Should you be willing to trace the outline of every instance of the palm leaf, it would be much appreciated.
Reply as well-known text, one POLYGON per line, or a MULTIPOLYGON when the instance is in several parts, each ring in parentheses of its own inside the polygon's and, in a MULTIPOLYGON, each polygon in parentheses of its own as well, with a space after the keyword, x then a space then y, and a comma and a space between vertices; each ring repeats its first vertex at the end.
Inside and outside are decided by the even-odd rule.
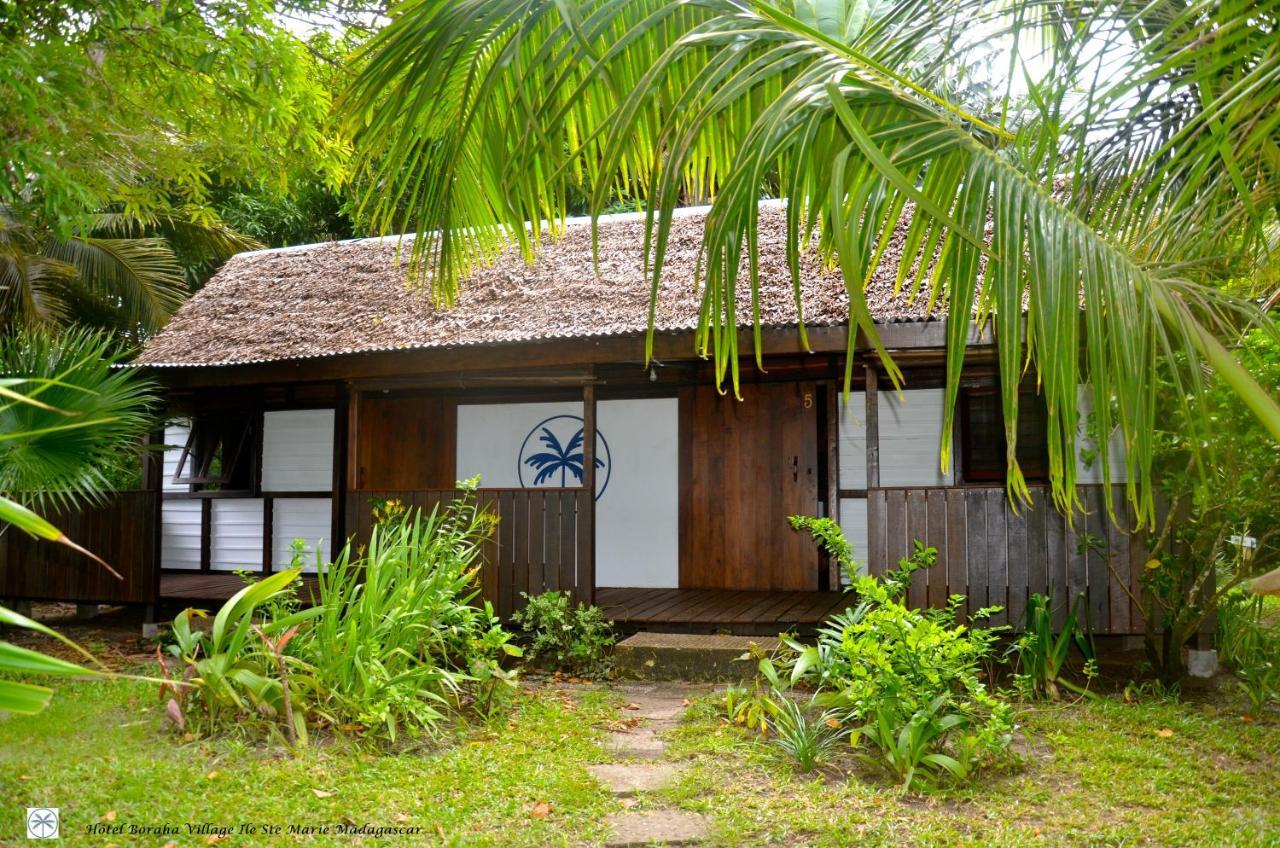
MULTIPOLYGON (((1156 189, 1110 195, 1081 184, 1064 198, 1042 176, 1079 161, 1045 121, 1006 127, 969 113, 937 91, 927 70, 950 59, 931 24, 949 15, 952 29, 979 4, 902 2, 873 26, 852 36, 833 24, 839 15, 792 16, 781 4, 732 0, 667 3, 656 0, 467 0, 455 4, 410 0, 367 48, 364 67, 342 104, 365 162, 378 176, 364 207, 384 230, 415 224, 414 267, 447 303, 467 271, 513 243, 531 256, 546 229, 563 220, 568 195, 585 187, 593 217, 618 195, 638 197, 646 209, 646 254, 655 298, 674 208, 684 202, 711 199, 704 235, 697 350, 714 357, 716 377, 738 387, 739 323, 752 321, 760 359, 756 228, 759 197, 772 192, 788 199, 788 259, 793 275, 809 235, 820 255, 841 268, 849 300, 851 363, 856 326, 876 350, 893 384, 902 376, 881 341, 866 301, 865 286, 900 223, 908 231, 898 276, 906 295, 949 306, 947 404, 941 464, 949 465, 951 422, 966 345, 975 322, 995 330, 1010 462, 1009 494, 1028 497, 1015 455, 1018 386, 1026 369, 1034 371, 1049 412, 1049 461, 1055 501, 1065 509, 1076 505, 1077 386, 1089 385, 1101 432, 1119 428, 1126 448, 1128 498, 1142 519, 1152 519, 1151 459, 1156 372, 1172 351, 1186 351, 1221 375, 1280 441, 1280 408, 1215 338, 1234 321, 1257 311, 1203 286, 1186 262, 1162 263, 1135 234, 1179 193, 1156 189), (913 59, 923 47, 937 51, 939 59, 913 59)), ((1202 165, 1206 157, 1236 171, 1223 152, 1231 134, 1221 124, 1195 132, 1212 136, 1178 179, 1223 171, 1202 165)), ((1038 94, 1046 115, 1062 108, 1065 86, 1038 94)), ((1193 49, 1189 36, 1153 58, 1193 49)), ((1256 96, 1261 86, 1232 80, 1227 99, 1242 87, 1256 96)), ((1220 194, 1241 183, 1225 175, 1212 184, 1220 194)), ((1074 14, 1047 7, 1026 20, 1074 14)), ((1221 123, 1224 108, 1216 102, 1205 110, 1221 123)), ((1185 373, 1192 389, 1200 378, 1195 368, 1185 373)), ((1085 118, 1103 108, 1089 100, 1085 118)))

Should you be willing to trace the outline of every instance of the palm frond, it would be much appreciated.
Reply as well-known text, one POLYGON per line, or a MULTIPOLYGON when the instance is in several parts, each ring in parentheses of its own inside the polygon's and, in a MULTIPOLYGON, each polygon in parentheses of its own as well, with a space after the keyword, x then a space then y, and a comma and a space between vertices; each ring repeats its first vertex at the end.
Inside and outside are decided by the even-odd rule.
POLYGON ((0 372, 27 380, 26 397, 39 403, 11 401, 0 405, 0 494, 27 505, 62 508, 100 501, 111 485, 112 474, 140 459, 141 441, 154 423, 155 383, 134 369, 113 367, 124 358, 108 334, 76 328, 54 334, 38 331, 14 333, 0 338, 0 372))
MULTIPOLYGON (((1152 216, 1130 214, 1118 199, 1094 208, 1076 194, 1054 195, 1052 176, 1071 160, 1048 122, 1008 127, 970 114, 937 91, 917 53, 939 47, 933 3, 903 0, 875 24, 851 34, 838 15, 796 17, 787 4, 740 0, 669 3, 662 0, 465 0, 453 3, 410 0, 368 47, 363 71, 342 101, 358 144, 378 180, 366 208, 384 230, 415 223, 414 267, 448 303, 468 270, 514 242, 529 256, 564 217, 571 192, 585 190, 593 217, 618 195, 637 198, 646 210, 646 255, 655 300, 675 206, 708 200, 697 348, 714 359, 716 377, 738 386, 740 320, 752 321, 760 359, 756 225, 761 195, 787 198, 791 275, 808 243, 841 269, 849 301, 849 360, 858 330, 870 342, 894 385, 903 377, 879 338, 864 288, 903 219, 908 233, 898 275, 906 298, 924 297, 949 307, 947 401, 941 464, 949 464, 951 423, 967 341, 975 322, 994 329, 1009 454, 1011 497, 1029 497, 1016 460, 1018 385, 1033 372, 1048 407, 1050 470, 1055 500, 1063 508, 1076 506, 1077 387, 1089 385, 1100 432, 1120 429, 1126 450, 1128 498, 1144 520, 1153 517, 1151 470, 1156 370, 1172 351, 1187 351, 1223 376, 1280 441, 1280 408, 1218 342, 1214 333, 1253 308, 1197 284, 1184 262, 1160 262, 1136 224, 1152 216)), ((1165 210, 1167 241, 1202 218, 1172 212, 1188 195, 1137 191, 1128 208, 1165 210)), ((1229 165, 1185 172, 1236 184, 1229 165)), ((963 3, 944 7, 959 25, 963 3)), ((1062 16, 1100 15, 1072 6, 1062 16)))
POLYGON ((182 268, 168 244, 161 238, 110 238, 85 236, 63 240, 48 240, 41 252, 76 269, 78 275, 77 284, 91 295, 114 300, 129 321, 153 331, 163 326, 184 300, 188 291, 182 268))

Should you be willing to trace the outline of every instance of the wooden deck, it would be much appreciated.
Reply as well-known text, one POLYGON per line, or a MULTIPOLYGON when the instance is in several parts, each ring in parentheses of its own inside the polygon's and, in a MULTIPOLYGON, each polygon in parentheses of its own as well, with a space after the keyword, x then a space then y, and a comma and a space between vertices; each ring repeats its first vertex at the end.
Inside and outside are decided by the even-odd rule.
POLYGON ((627 630, 657 627, 690 630, 723 630, 736 633, 774 633, 792 626, 810 627, 848 606, 848 597, 842 592, 754 591, 678 589, 597 588, 596 603, 603 608, 605 616, 627 630))
MULTIPOLYGON (((179 573, 167 572, 160 575, 160 600, 189 600, 212 601, 226 600, 246 585, 244 580, 236 574, 221 572, 199 572, 179 573)), ((314 591, 317 583, 315 576, 303 575, 303 597, 309 589, 314 591)))

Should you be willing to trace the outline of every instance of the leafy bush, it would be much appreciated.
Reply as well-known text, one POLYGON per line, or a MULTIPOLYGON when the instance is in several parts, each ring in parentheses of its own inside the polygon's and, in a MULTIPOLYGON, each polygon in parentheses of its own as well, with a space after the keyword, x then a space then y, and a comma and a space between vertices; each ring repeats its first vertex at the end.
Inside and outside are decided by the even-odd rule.
POLYGON ((412 510, 374 527, 363 559, 352 559, 349 545, 319 576, 320 611, 300 641, 299 653, 311 666, 321 698, 316 709, 339 728, 371 732, 395 740, 403 731, 413 735, 434 731, 448 709, 471 705, 487 708, 497 687, 509 682, 510 675, 501 668, 502 657, 520 655, 488 603, 477 607, 480 548, 493 528, 493 515, 479 508, 469 495, 444 510, 433 510, 428 516, 412 510))
POLYGON ((771 743, 793 759, 803 772, 812 771, 834 748, 845 734, 838 710, 828 710, 817 714, 812 699, 806 707, 790 697, 780 696, 773 700, 773 705, 768 722, 773 734, 771 743))
POLYGON ((1024 634, 1013 643, 1008 654, 1013 660, 1016 670, 1014 681, 1025 698, 1059 700, 1061 686, 1082 695, 1086 691, 1063 677, 1071 647, 1075 645, 1084 658, 1083 674, 1090 679, 1096 674, 1096 663, 1091 643, 1079 624, 1079 613, 1084 607, 1085 595, 1079 595, 1073 608, 1068 612, 1061 631, 1055 634, 1051 599, 1043 594, 1031 594, 1027 604, 1024 634))
POLYGON ((1232 669, 1242 690, 1248 698, 1254 715, 1260 714, 1271 700, 1280 700, 1280 616, 1268 616, 1266 599, 1237 588, 1224 597, 1219 611, 1218 628, 1218 645, 1223 662, 1232 669))
POLYGON ((514 676, 502 667, 503 657, 521 654, 488 605, 476 606, 479 547, 492 530, 494 518, 466 495, 446 509, 424 516, 416 511, 399 513, 374 527, 364 556, 354 556, 349 543, 331 565, 318 564, 319 603, 299 611, 296 595, 301 554, 295 548, 294 567, 246 586, 220 609, 208 635, 191 628, 191 609, 174 619, 172 654, 187 666, 183 678, 165 684, 172 697, 168 712, 180 726, 196 718, 205 732, 215 732, 248 716, 264 716, 272 733, 282 728, 289 742, 306 742, 308 725, 326 724, 342 731, 391 740, 433 733, 449 712, 469 708, 488 712, 498 691, 510 685, 514 676))
MULTIPOLYGON (((174 619, 169 653, 185 666, 181 681, 164 683, 160 692, 172 695, 166 706, 170 718, 182 729, 193 719, 201 723, 203 731, 213 733, 227 721, 253 714, 268 719, 268 727, 276 728, 276 720, 284 716, 284 688, 273 653, 264 649, 263 641, 290 630, 314 615, 314 611, 297 612, 272 620, 254 618, 259 607, 288 590, 298 576, 298 569, 287 569, 244 587, 221 607, 208 632, 191 627, 193 617, 206 615, 202 611, 186 609, 174 619)), ((305 737, 305 709, 293 713, 295 724, 285 735, 305 737)), ((162 662, 162 672, 168 674, 162 662)))
POLYGON ((604 619, 602 610, 598 607, 581 603, 574 607, 567 592, 551 591, 534 596, 522 593, 527 602, 526 606, 511 617, 518 626, 526 644, 526 655, 530 661, 543 667, 581 675, 598 674, 605 668, 608 649, 616 642, 611 622, 604 619))
MULTIPOLYGON (((792 684, 804 681, 816 687, 815 704, 835 712, 841 722, 855 727, 851 739, 871 744, 871 758, 899 777, 905 790, 946 773, 961 779, 981 765, 1005 756, 1015 728, 1011 707, 989 691, 980 678, 981 664, 993 655, 1000 630, 975 628, 956 620, 961 597, 954 596, 946 610, 909 609, 902 600, 913 572, 936 562, 936 551, 916 543, 914 554, 882 579, 857 573, 849 551, 833 520, 796 517, 792 526, 810 530, 846 570, 857 603, 821 626, 815 645, 786 639, 787 652, 776 662, 792 684)), ((976 612, 974 620, 986 619, 995 609, 976 612)))

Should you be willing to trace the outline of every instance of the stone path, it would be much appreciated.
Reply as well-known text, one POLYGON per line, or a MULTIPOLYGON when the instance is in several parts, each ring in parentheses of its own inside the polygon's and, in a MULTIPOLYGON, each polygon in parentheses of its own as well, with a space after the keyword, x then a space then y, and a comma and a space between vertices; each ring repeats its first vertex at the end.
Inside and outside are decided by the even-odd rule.
POLYGON ((698 845, 708 835, 708 820, 699 814, 661 808, 656 800, 647 800, 645 795, 671 785, 680 775, 682 766, 664 759, 665 744, 661 734, 677 724, 689 698, 707 692, 707 687, 696 687, 683 684, 650 683, 621 685, 616 689, 625 700, 623 715, 637 720, 636 727, 610 733, 606 748, 620 761, 591 767, 590 772, 629 808, 614 814, 607 819, 610 834, 605 843, 608 848, 626 848, 657 845, 698 845))

